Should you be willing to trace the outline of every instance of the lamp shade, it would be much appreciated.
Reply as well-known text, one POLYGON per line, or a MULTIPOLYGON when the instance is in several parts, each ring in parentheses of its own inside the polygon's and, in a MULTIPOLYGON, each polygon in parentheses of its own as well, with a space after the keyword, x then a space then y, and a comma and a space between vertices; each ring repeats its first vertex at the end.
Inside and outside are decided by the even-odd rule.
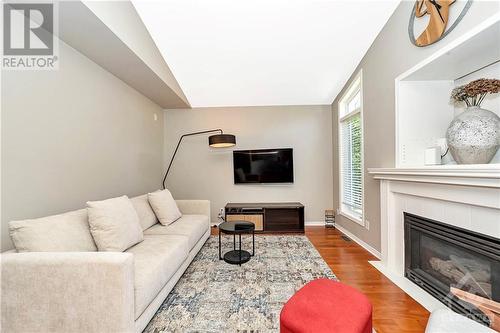
POLYGON ((209 136, 209 146, 215 148, 224 148, 234 146, 236 143, 236 139, 234 135, 230 134, 215 134, 217 135, 213 135, 209 136))

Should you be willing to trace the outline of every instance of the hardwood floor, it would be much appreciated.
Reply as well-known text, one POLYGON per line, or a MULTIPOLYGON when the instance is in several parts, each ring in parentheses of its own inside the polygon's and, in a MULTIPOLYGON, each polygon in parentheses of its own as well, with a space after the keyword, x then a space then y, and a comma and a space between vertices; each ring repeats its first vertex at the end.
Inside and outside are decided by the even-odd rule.
MULTIPOLYGON (((378 260, 354 241, 349 242, 343 239, 341 234, 337 229, 318 227, 305 227, 305 234, 316 248, 340 281, 356 288, 365 294, 373 304, 373 326, 378 333, 423 333, 428 320, 429 312, 388 279, 367 261, 378 260)), ((218 229, 212 228, 212 235, 218 235, 218 229)))
POLYGON ((338 230, 321 227, 306 227, 305 233, 335 274, 336 274, 340 281, 356 288, 368 296, 373 306, 373 323, 375 330, 379 333, 423 333, 428 319, 429 312, 405 293, 369 263, 368 261, 377 259, 363 248, 353 241, 348 242, 341 238, 342 234, 338 230))

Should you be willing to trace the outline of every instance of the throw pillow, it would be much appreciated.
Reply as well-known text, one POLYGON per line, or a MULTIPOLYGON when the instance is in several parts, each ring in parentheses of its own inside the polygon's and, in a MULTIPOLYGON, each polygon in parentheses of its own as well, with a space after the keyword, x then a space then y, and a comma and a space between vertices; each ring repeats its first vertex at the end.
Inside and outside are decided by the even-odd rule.
POLYGON ((159 222, 155 214, 150 205, 147 194, 143 194, 145 195, 138 196, 130 199, 138 215, 143 231, 158 223, 159 222))
POLYGON ((151 206, 161 224, 168 225, 174 222, 182 216, 182 214, 179 209, 169 190, 165 189, 166 190, 159 191, 152 193, 148 193, 148 198, 151 206))
POLYGON ((89 220, 90 230, 99 251, 110 251, 121 252, 142 241, 143 239, 143 233, 136 210, 127 196, 123 196, 100 201, 87 202, 87 208, 89 220))
POLYGON ((13 221, 9 222, 9 229, 10 235, 15 247, 18 252, 74 252, 97 251, 97 249, 89 229, 87 213, 86 209, 79 210, 57 215, 34 219, 13 221))

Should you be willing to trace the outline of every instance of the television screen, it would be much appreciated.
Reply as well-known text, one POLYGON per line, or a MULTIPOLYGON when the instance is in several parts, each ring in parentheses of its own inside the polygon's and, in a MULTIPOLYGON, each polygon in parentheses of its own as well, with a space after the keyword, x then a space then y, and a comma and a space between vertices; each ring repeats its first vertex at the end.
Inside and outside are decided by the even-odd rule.
POLYGON ((233 151, 234 182, 237 184, 246 183, 293 183, 294 179, 293 170, 293 148, 287 148, 285 149, 273 149, 251 150, 245 150, 233 151))

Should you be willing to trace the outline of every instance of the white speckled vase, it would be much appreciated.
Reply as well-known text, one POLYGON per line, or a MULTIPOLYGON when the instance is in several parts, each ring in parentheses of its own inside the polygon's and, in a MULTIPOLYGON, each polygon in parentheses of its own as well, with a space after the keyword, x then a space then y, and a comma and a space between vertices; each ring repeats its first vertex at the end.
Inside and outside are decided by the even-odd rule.
POLYGON ((458 164, 486 164, 490 162, 498 150, 500 143, 500 118, 494 113, 476 106, 471 106, 459 115, 455 117, 449 126, 446 135, 448 146, 453 157, 458 164))

